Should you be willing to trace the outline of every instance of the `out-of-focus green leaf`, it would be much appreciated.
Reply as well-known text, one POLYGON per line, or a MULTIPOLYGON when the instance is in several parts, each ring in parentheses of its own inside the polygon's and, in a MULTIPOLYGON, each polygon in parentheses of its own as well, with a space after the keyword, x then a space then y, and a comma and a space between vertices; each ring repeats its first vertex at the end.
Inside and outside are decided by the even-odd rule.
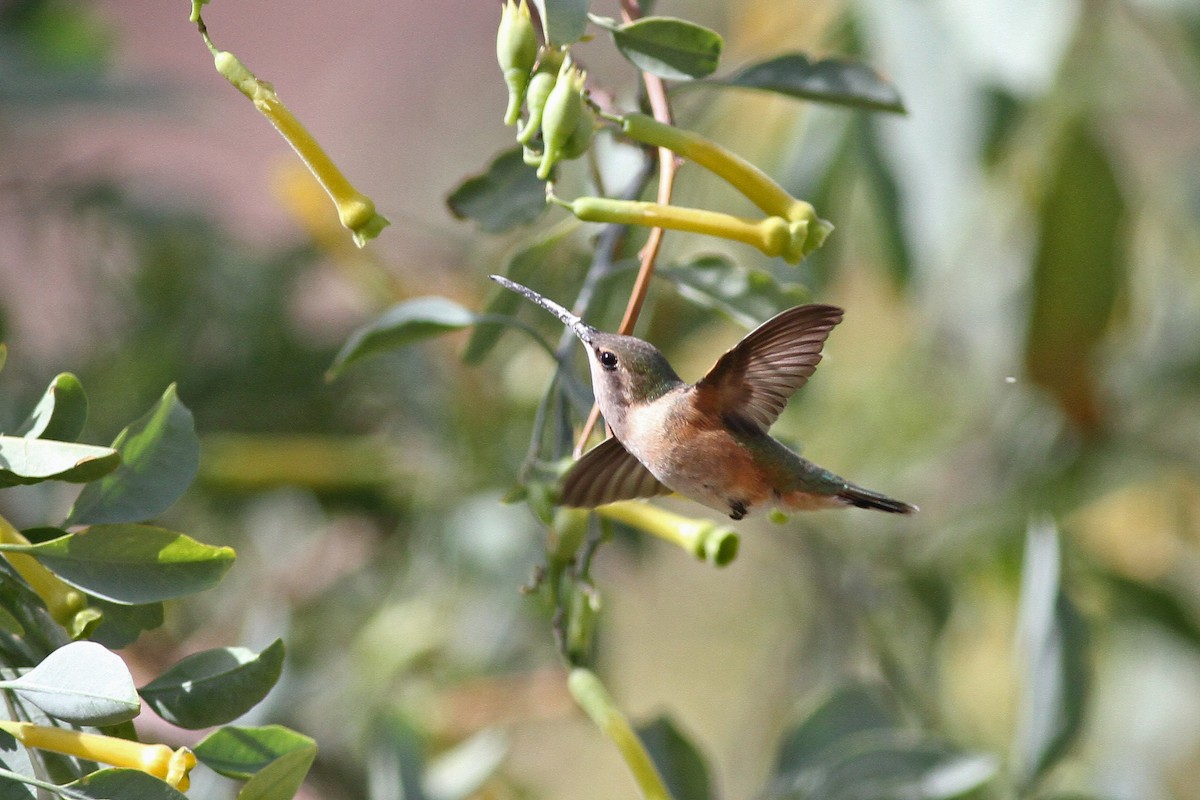
POLYGON ((204 545, 181 533, 144 525, 97 525, 41 544, 24 546, 3 544, 0 549, 31 554, 66 582, 90 594, 118 603, 137 605, 172 599, 205 590, 219 582, 236 557, 233 548, 204 545))
POLYGON ((1087 640, 1082 618, 1059 585, 1060 557, 1058 533, 1052 519, 1030 523, 1027 533, 1018 616, 1018 652, 1023 660, 1021 667, 1023 694, 1021 700, 1021 718, 1014 744, 1018 782, 1025 790, 1033 787, 1038 779, 1064 755, 1080 731, 1090 680, 1087 658, 1087 640))
POLYGON ((188 800, 187 796, 172 787, 167 783, 143 771, 134 769, 103 769, 92 773, 77 781, 68 784, 70 790, 80 796, 97 800, 114 800, 114 798, 137 798, 137 800, 188 800))
POLYGON ((49 479, 76 483, 94 481, 118 468, 122 457, 112 448, 14 436, 0 435, 0 488, 38 483, 49 479))
POLYGON ((1126 278, 1125 200, 1108 156, 1094 134, 1081 121, 1064 141, 1038 217, 1039 243, 1032 276, 1030 317, 1025 349, 1026 366, 1032 378, 1056 397, 1064 412, 1084 432, 1094 431, 1100 422, 1092 355, 1109 325, 1126 278))
POLYGON ((258 772, 249 780, 238 794, 238 800, 292 800, 300 789, 307 774, 317 754, 317 748, 315 744, 308 747, 294 750, 280 756, 258 772))
POLYGON ((776 761, 775 774, 791 773, 814 766, 820 757, 832 747, 851 737, 867 732, 889 730, 897 724, 897 714, 893 705, 877 687, 856 684, 840 688, 818 706, 796 727, 784 735, 776 761))
POLYGON ((423 785, 425 796, 430 800, 465 800, 474 796, 500 766, 508 751, 507 737, 498 729, 486 729, 475 734, 452 749, 431 760, 424 772, 423 785))
POLYGON ((279 679, 283 667, 284 647, 282 640, 278 640, 260 653, 239 647, 218 648, 194 654, 182 660, 138 691, 141 696, 154 711, 169 722, 187 729, 196 729, 225 724, 241 716, 263 699, 279 679))
POLYGON ((231 778, 243 780, 248 779, 281 757, 290 753, 315 750, 316 745, 313 739, 283 726, 269 725, 261 727, 224 726, 210 734, 193 748, 197 759, 216 772, 231 778))
POLYGON ((349 365, 368 356, 403 347, 417 341, 468 327, 476 322, 475 313, 444 297, 428 296, 398 303, 371 322, 354 331, 338 353, 327 373, 329 379, 335 378, 349 365))
POLYGON ((1194 647, 1200 647, 1200 625, 1193 614, 1180 598, 1165 588, 1129 578, 1115 573, 1108 573, 1103 576, 1112 596, 1115 613, 1132 615, 1152 621, 1182 638, 1194 647))
POLYGON ((664 716, 638 727, 636 731, 668 789, 673 800, 712 800, 714 796, 704 758, 691 742, 678 730, 670 719, 664 716))
POLYGON ((121 455, 121 466, 110 475, 85 487, 77 499, 67 520, 67 525, 127 523, 142 522, 156 517, 172 505, 186 490, 194 478, 199 467, 199 442, 196 436, 192 414, 179 400, 173 383, 147 414, 129 425, 115 439, 112 446, 121 455))
POLYGON ((51 653, 35 667, 14 680, 0 682, 0 687, 11 690, 52 717, 75 725, 104 726, 132 719, 140 712, 140 704, 130 671, 121 658, 95 642, 78 641, 67 644, 51 653))
POLYGON ((0 370, 2 370, 6 362, 7 358, 7 346, 4 342, 0 342, 0 370))
POLYGON ((639 69, 666 79, 681 80, 706 77, 717 70, 724 40, 712 30, 688 21, 671 17, 646 17, 621 25, 608 18, 591 16, 593 22, 610 31, 616 46, 623 56, 639 69))
POLYGON ((722 256, 704 256, 686 265, 658 270, 658 275, 674 283, 680 294, 698 305, 717 310, 745 327, 754 327, 781 311, 809 300, 809 290, 799 283, 780 283, 766 270, 737 267, 722 256))
POLYGON ((454 216, 460 219, 474 219, 479 225, 480 229, 488 233, 500 233, 536 220, 547 208, 545 184, 536 177, 536 168, 525 164, 521 147, 501 152, 489 165, 485 173, 471 177, 462 182, 447 198, 447 205, 454 216))
POLYGON ((896 285, 902 288, 908 284, 912 270, 912 258, 904 222, 901 215, 902 209, 897 182, 890 165, 885 160, 876 122, 872 117, 860 116, 855 127, 855 132, 862 171, 873 199, 879 225, 876 233, 882 246, 882 256, 891 269, 891 275, 896 285))
POLYGON ((82 431, 88 415, 88 403, 86 395, 78 379, 72 373, 61 373, 53 379, 43 396, 31 414, 17 430, 16 435, 34 439, 44 439, 65 442, 75 442, 82 431))
POLYGON ((532 0, 541 19, 544 37, 548 43, 560 47, 572 44, 583 37, 588 19, 589 0, 532 0))
MULTIPOLYGON (((497 318, 512 317, 525 302, 518 294, 503 288, 498 288, 471 334, 462 355, 464 363, 474 364, 483 360, 499 339, 506 326, 497 318)), ((529 277, 545 267, 549 256, 573 227, 560 226, 553 229, 531 244, 515 252, 508 260, 500 274, 519 283, 525 283, 529 277)))
POLYGON ((379 716, 371 721, 368 784, 375 790, 371 793, 389 794, 409 800, 431 800, 426 796, 423 778, 425 772, 422 736, 405 720, 395 715, 379 716))
POLYGON ((747 66, 730 76, 706 81, 702 85, 757 89, 775 92, 796 98, 873 110, 907 113, 897 90, 870 67, 860 62, 835 58, 829 58, 814 62, 803 53, 789 53, 747 66))

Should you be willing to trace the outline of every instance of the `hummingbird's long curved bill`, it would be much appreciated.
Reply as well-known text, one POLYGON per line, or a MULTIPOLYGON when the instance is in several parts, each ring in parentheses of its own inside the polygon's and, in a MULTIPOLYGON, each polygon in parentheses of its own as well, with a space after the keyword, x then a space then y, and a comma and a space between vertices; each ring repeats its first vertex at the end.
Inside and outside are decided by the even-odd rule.
POLYGON ((525 286, 498 275, 494 274, 489 277, 502 286, 523 296, 554 314, 566 325, 586 344, 591 344, 591 336, 597 329, 583 322, 581 318, 573 314, 563 307, 525 286))

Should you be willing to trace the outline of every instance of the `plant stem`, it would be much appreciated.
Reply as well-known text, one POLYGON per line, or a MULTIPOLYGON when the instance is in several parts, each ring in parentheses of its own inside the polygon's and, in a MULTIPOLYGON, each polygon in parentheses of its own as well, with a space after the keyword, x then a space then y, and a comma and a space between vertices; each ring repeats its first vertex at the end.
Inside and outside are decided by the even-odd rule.
POLYGON ((578 704, 609 739, 613 741, 630 770, 643 796, 648 800, 671 800, 671 796, 645 748, 596 675, 588 669, 574 668, 568 676, 568 688, 578 704))

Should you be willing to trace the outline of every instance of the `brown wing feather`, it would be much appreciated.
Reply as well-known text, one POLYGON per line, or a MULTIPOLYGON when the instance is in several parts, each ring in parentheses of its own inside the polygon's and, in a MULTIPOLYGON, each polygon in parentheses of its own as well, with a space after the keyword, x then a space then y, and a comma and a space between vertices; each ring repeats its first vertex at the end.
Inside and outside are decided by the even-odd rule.
POLYGON ((791 395, 803 385, 821 360, 821 350, 832 328, 842 320, 843 309, 827 305, 809 304, 786 310, 762 324, 721 357, 697 385, 698 395, 709 412, 722 416, 732 415, 758 426, 765 431, 779 416, 791 395))
POLYGON ((569 470, 564 478, 560 499, 561 504, 570 507, 590 508, 621 500, 640 498, 668 494, 672 491, 661 483, 615 438, 609 438, 582 456, 569 470))

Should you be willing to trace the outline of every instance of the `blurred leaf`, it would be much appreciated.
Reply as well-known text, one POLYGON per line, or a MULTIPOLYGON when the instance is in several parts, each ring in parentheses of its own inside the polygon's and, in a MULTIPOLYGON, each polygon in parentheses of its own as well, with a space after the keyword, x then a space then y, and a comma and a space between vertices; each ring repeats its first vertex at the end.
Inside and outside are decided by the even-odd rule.
POLYGON ((369 731, 370 739, 368 783, 372 796, 400 797, 406 800, 428 800, 422 778, 424 771, 423 742, 420 735, 408 722, 395 714, 373 718, 369 731))
POLYGON ((1194 647, 1200 646, 1200 627, 1194 615, 1181 599, 1167 589, 1110 572, 1102 576, 1109 589, 1117 613, 1134 615, 1154 622, 1185 640, 1194 647))
POLYGON ((92 596, 89 600, 89 607, 94 607, 103 614, 99 624, 90 634, 91 639, 111 649, 121 649, 133 643, 143 630, 152 630, 164 624, 163 603, 155 603, 140 605, 118 604, 92 596))
MULTIPOLYGON (((512 317, 525 302, 519 295, 506 289, 497 288, 493 296, 472 332, 462 355, 464 363, 474 364, 483 360, 499 339, 506 326, 496 317, 512 317)), ((552 229, 531 244, 515 252, 506 262, 501 274, 516 282, 525 283, 531 275, 544 268, 551 253, 574 226, 559 226, 552 229)))
POLYGON ((47 480, 58 480, 77 483, 94 481, 117 468, 120 463, 120 455, 111 448, 64 442, 0 435, 0 488, 38 483, 47 480))
POLYGON ((936 742, 916 739, 910 734, 899 732, 887 733, 857 737, 854 745, 835 748, 821 756, 813 766, 788 774, 762 796, 770 800, 949 800, 966 797, 993 779, 999 769, 999 759, 991 754, 962 753, 936 742))
POLYGON ((238 794, 238 800, 292 800, 300 789, 306 776, 318 753, 315 743, 308 747, 296 749, 280 756, 258 772, 248 781, 238 794))
POLYGON ((283 726, 271 725, 260 727, 225 726, 213 732, 196 745, 193 751, 199 761, 215 771, 227 777, 243 780, 247 779, 281 757, 291 753, 315 750, 316 745, 313 739, 283 726))
POLYGON ((86 395, 78 379, 70 373, 61 373, 53 379, 43 396, 31 414, 17 430, 16 435, 34 439, 44 439, 65 442, 75 442, 82 431, 88 415, 88 403, 86 395))
POLYGON ((1029 524, 1027 531, 1018 614, 1018 652, 1023 662, 1020 666, 1022 675, 1021 720, 1014 744, 1019 785, 1027 790, 1063 756, 1080 731, 1090 678, 1087 662, 1086 633, 1082 619, 1059 585, 1060 564, 1059 535, 1053 521, 1048 519, 1029 524))
POLYGON ((896 286, 903 288, 909 283, 912 270, 912 258, 902 214, 902 205, 896 178, 884 155, 883 147, 878 135, 878 126, 873 118, 860 116, 855 123, 855 136, 858 146, 858 161, 875 203, 876 217, 883 258, 891 268, 891 274, 896 286))
POLYGON ((423 786, 425 795, 429 800, 464 800, 475 795, 501 765, 508 751, 507 737, 499 729, 486 729, 476 733, 460 744, 430 762, 424 772, 423 786))
POLYGON ((1124 198, 1108 156, 1092 132, 1081 122, 1064 141, 1038 217, 1039 244, 1032 275, 1030 316, 1025 349, 1026 366, 1032 378, 1056 396, 1065 414, 1087 433, 1099 426, 1101 413, 1096 398, 1093 353, 1110 322, 1126 277, 1125 231, 1122 224, 1125 214, 1124 198))
POLYGON ((172 505, 186 490, 194 478, 199 467, 199 442, 196 436, 192 414, 177 398, 176 387, 173 383, 150 411, 121 431, 111 446, 121 454, 121 466, 109 476, 85 487, 77 499, 67 520, 66 525, 142 522, 156 517, 172 505))
POLYGON ((134 769, 101 769, 67 785, 71 790, 84 797, 99 800, 112 800, 116 798, 135 798, 139 800, 187 800, 187 796, 175 789, 165 782, 143 771, 134 769))
POLYGON ((715 797, 710 781, 705 759, 688 739, 678 730, 670 719, 664 716, 638 727, 636 732, 651 757, 673 800, 711 800, 715 797))
POLYGON ((7 346, 4 342, 0 342, 0 370, 2 370, 6 362, 7 358, 7 346))
POLYGON ((789 53, 747 66, 729 77, 709 80, 700 85, 758 89, 775 92, 791 97, 873 110, 906 113, 906 109, 896 89, 871 68, 860 62, 834 58, 812 62, 807 55, 800 53, 789 53))
POLYGON ((680 80, 705 77, 716 71, 723 46, 723 39, 712 30, 688 21, 671 17, 646 17, 619 25, 613 19, 591 16, 593 22, 611 32, 614 43, 623 56, 639 69, 665 79, 680 80))
POLYGON ((225 724, 241 716, 261 701, 278 681, 283 668, 284 648, 282 640, 277 640, 260 653, 239 647, 218 648, 194 654, 182 660, 137 691, 153 710, 167 721, 184 728, 195 729, 225 724))
POLYGON ((96 525, 79 532, 63 536, 41 544, 25 546, 3 545, 0 549, 29 553, 66 582, 90 594, 117 603, 136 605, 172 599, 205 590, 219 582, 236 557, 233 548, 204 545, 181 533, 144 525, 96 525))
POLYGON ((543 34, 547 42, 558 47, 572 44, 583 37, 588 19, 589 0, 532 0, 542 21, 543 34))
POLYGON ((675 284, 680 294, 700 306, 717 310, 742 325, 752 328, 783 310, 810 300, 808 288, 796 283, 781 284, 768 271, 757 269, 738 267, 722 256, 703 256, 687 265, 662 269, 657 274, 675 284))
POLYGON ((446 202, 453 215, 460 219, 474 219, 479 225, 480 229, 488 233, 500 233, 535 220, 547 209, 545 184, 536 177, 536 168, 525 164, 521 147, 516 147, 505 151, 496 156, 484 174, 468 178, 449 195, 446 202))
POLYGON ((814 766, 829 749, 849 738, 866 732, 890 730, 897 725, 897 714, 893 705, 878 688, 859 684, 841 687, 816 708, 796 727, 784 735, 776 761, 775 774, 791 773, 814 766))
POLYGON ((396 304, 373 321, 359 328, 352 333, 335 358, 326 375, 331 379, 337 376, 349 365, 367 356, 403 347, 417 341, 468 327, 476 322, 476 317, 470 310, 444 297, 431 296, 413 299, 396 304))
POLYGON ((86 640, 69 643, 52 652, 35 667, 13 681, 0 681, 0 687, 11 690, 52 717, 75 725, 104 726, 132 719, 140 712, 140 705, 130 672, 122 659, 101 645, 86 640))

